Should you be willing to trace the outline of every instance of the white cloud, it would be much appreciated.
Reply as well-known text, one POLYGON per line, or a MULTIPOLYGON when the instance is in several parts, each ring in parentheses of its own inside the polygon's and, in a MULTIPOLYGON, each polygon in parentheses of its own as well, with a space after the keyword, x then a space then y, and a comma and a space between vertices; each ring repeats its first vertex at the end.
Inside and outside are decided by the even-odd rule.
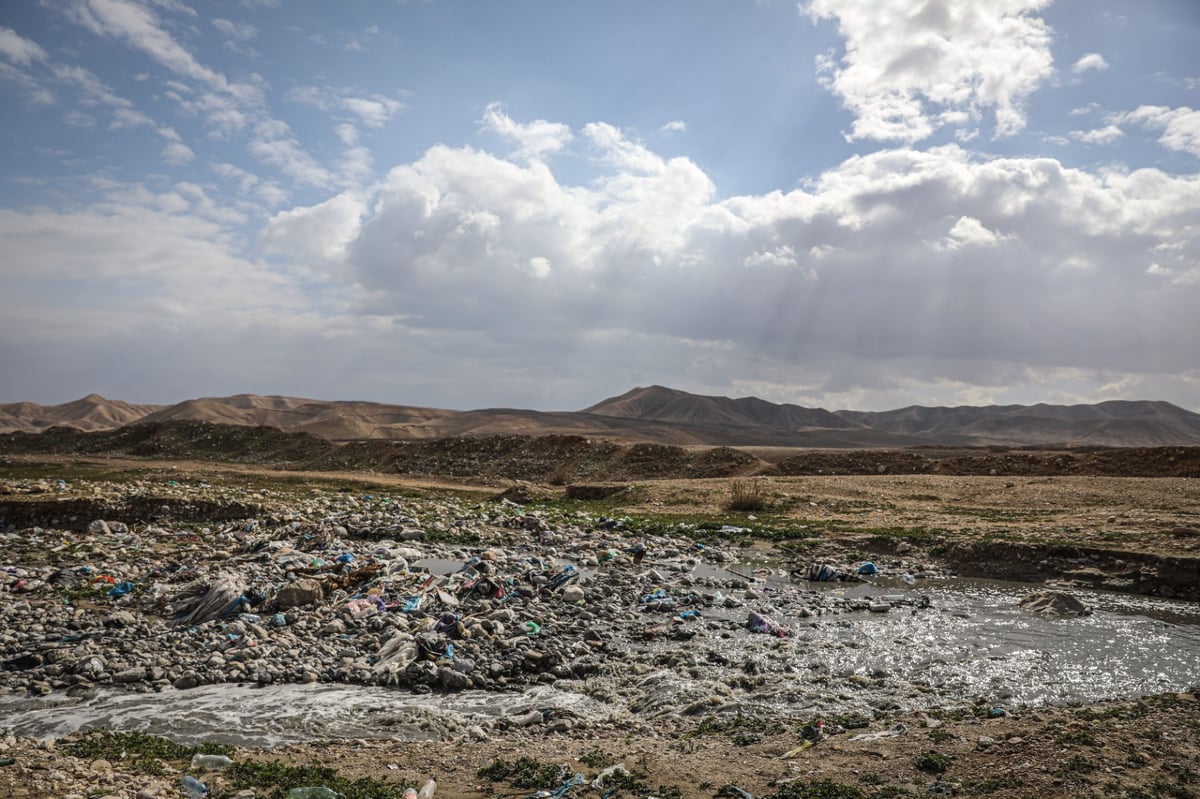
POLYGON ((310 156, 303 148, 288 125, 278 120, 263 120, 255 126, 255 135, 248 146, 249 151, 264 162, 273 166, 299 183, 316 186, 327 186, 333 183, 333 175, 310 156))
POLYGON ((1089 144, 1109 144, 1121 138, 1125 135, 1123 131, 1115 125, 1109 125, 1103 128, 1086 131, 1074 130, 1070 132, 1071 138, 1089 144))
POLYGON ((574 138, 569 126, 540 119, 529 123, 517 123, 505 113, 503 103, 493 102, 487 106, 480 121, 483 128, 518 144, 517 156, 527 159, 540 159, 549 154, 562 150, 574 138))
POLYGON ((611 173, 585 186, 562 184, 542 161, 514 161, 470 148, 433 147, 414 163, 395 168, 377 190, 347 211, 346 200, 280 215, 273 231, 274 240, 300 242, 310 258, 335 259, 363 299, 359 312, 403 318, 411 330, 481 331, 502 351, 515 346, 539 352, 601 348, 636 336, 640 354, 651 360, 692 359, 700 346, 714 372, 810 369, 827 374, 828 392, 875 391, 906 373, 914 380, 998 387, 1066 367, 1147 372, 1189 369, 1200 324, 1187 310, 1200 300, 1200 286, 1177 282, 1164 294, 1161 269, 1188 270, 1200 254, 1200 234, 1191 226, 1189 209, 1200 206, 1200 183, 1151 170, 1095 175, 1046 159, 977 160, 958 147, 884 151, 850 159, 822 175, 809 190, 714 200, 715 190, 703 172, 685 160, 664 160, 604 123, 593 123, 582 138, 599 146, 611 173))
POLYGON ((829 86, 856 116, 849 138, 914 142, 929 137, 939 126, 961 123, 961 117, 944 117, 944 111, 964 112, 975 121, 985 109, 994 112, 996 136, 1012 135, 1025 127, 1024 99, 1052 76, 1051 28, 1033 13, 1048 5, 1049 0, 959 0, 900 0, 884 3, 860 3, 841 0, 811 0, 800 7, 815 20, 836 19, 846 47, 842 59, 824 55, 818 64, 829 86))
POLYGON ((385 124, 396 114, 405 108, 405 104, 399 101, 378 94, 368 98, 348 96, 340 98, 340 104, 344 109, 357 116, 361 122, 369 127, 381 127, 385 124))
POLYGON ((1089 53, 1077 60, 1072 67, 1072 71, 1078 74, 1091 70, 1102 71, 1109 68, 1108 62, 1099 53, 1089 53))
POLYGON ((175 141, 167 144, 162 151, 162 157, 165 162, 174 166, 180 166, 191 162, 194 158, 194 152, 186 145, 179 141, 175 141))
POLYGON ((296 265, 309 268, 324 262, 337 262, 345 258, 347 247, 358 234, 360 221, 366 210, 364 203, 353 194, 343 193, 315 206, 284 211, 273 216, 266 225, 260 243, 267 252, 291 256, 296 265))
POLYGON ((1188 107, 1170 108, 1163 106, 1154 106, 1144 105, 1134 111, 1113 115, 1112 121, 1140 124, 1149 128, 1164 131, 1158 141, 1166 148, 1200 157, 1200 111, 1188 107))
POLYGON ((153 10, 129 0, 77 0, 66 9, 72 18, 96 34, 116 37, 141 50, 175 73, 201 81, 219 90, 243 97, 257 94, 253 87, 229 83, 224 76, 201 64, 163 28, 153 10))
POLYGON ((287 94, 287 100, 312 106, 327 112, 348 114, 362 124, 375 128, 382 127, 396 115, 407 108, 405 102, 380 94, 370 94, 365 96, 351 89, 332 90, 313 86, 292 88, 287 94))
POLYGON ((213 171, 223 178, 232 182, 236 182, 240 193, 248 192, 262 181, 259 177, 233 164, 225 162, 219 162, 212 165, 213 171))
POLYGON ((681 120, 673 120, 661 126, 659 131, 663 133, 684 132, 687 130, 687 126, 685 122, 681 120))
POLYGON ((0 26, 0 55, 17 65, 28 67, 35 61, 47 61, 47 55, 43 48, 34 41, 24 38, 11 28, 0 26))
POLYGON ((987 228, 977 219, 967 216, 962 216, 957 219, 945 239, 941 242, 940 246, 945 249, 956 250, 968 247, 985 247, 997 245, 1004 238, 987 228))
POLYGON ((211 23, 216 29, 226 36, 239 42, 246 43, 254 39, 258 33, 258 29, 249 23, 232 21, 221 18, 214 18, 211 23))
POLYGON ((344 145, 351 146, 357 144, 359 137, 357 128, 353 124, 347 123, 340 123, 335 128, 335 132, 344 145))

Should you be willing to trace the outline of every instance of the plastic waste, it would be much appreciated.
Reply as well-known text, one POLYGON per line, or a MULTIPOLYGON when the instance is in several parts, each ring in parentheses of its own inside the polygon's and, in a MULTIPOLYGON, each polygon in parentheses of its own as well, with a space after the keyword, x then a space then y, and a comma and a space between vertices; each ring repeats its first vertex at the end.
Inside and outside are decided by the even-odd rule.
POLYGON ((417 789, 410 787, 403 792, 403 799, 417 799, 417 789))
POLYGON ((911 573, 906 573, 899 578, 908 586, 912 586, 916 584, 916 579, 911 573))
POLYGON ((129 581, 123 581, 108 591, 107 595, 114 598, 124 596, 130 593, 135 587, 134 583, 129 581))
POLYGON ((417 799, 433 799, 437 786, 436 782, 431 778, 425 782, 417 793, 417 799))
POLYGON ((748 626, 753 632, 774 635, 781 638, 789 636, 789 631, 772 620, 765 616, 756 612, 751 612, 748 621, 748 626))
POLYGON ((606 768, 597 775, 590 783, 590 787, 597 790, 603 790, 606 779, 614 775, 629 776, 629 772, 626 766, 622 762, 606 768))
POLYGON ((224 769, 232 765, 234 761, 230 758, 222 755, 206 754, 196 753, 191 760, 191 769, 219 770, 224 769))
POLYGON ((856 574, 860 575, 869 576, 877 575, 879 571, 878 567, 871 561, 866 561, 856 570, 856 574))
POLYGON ((887 730, 870 733, 863 733, 852 737, 848 739, 849 741, 874 740, 890 737, 898 736, 907 734, 907 727, 901 723, 897 723, 887 730))
POLYGON ((344 799, 344 795, 324 786, 310 786, 306 787, 300 787, 291 789, 287 795, 288 799, 344 799))
POLYGON ((181 780, 181 787, 186 795, 194 799, 198 799, 207 795, 209 790, 205 784, 196 778, 186 774, 181 780))
POLYGON ((535 636, 541 634, 541 626, 532 621, 527 621, 522 624, 523 631, 524 630, 528 636, 535 636))

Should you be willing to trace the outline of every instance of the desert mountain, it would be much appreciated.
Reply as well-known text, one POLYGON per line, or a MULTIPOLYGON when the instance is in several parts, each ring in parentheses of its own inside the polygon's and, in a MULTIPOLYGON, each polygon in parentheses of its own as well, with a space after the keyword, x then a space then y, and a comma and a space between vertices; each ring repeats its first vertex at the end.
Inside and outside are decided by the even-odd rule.
POLYGON ((813 428, 826 429, 868 429, 866 425, 839 416, 823 409, 812 409, 789 404, 777 404, 753 397, 734 399, 723 397, 697 395, 656 385, 645 388, 636 388, 620 396, 608 399, 588 408, 583 412, 598 415, 659 421, 673 424, 748 427, 764 427, 781 431, 794 431, 813 428))
POLYGON ((900 448, 924 445, 947 446, 1088 446, 1133 447, 1200 445, 1200 416, 1165 402, 1126 401, 1067 406, 1050 405, 931 408, 916 406, 883 412, 835 411, 774 403, 751 397, 735 399, 698 395, 659 386, 635 389, 577 412, 544 412, 516 409, 450 410, 359 401, 329 401, 249 394, 188 400, 171 406, 136 405, 92 395, 62 405, 44 406, 31 403, 0 404, 0 432, 36 432, 53 427, 72 427, 87 431, 112 430, 138 421, 152 424, 186 421, 276 428, 335 441, 366 440, 421 441, 463 436, 521 435, 576 435, 619 441, 682 445, 740 445, 821 448, 900 448))
POLYGON ((105 430, 119 427, 135 422, 160 409, 159 405, 135 405, 121 401, 109 400, 97 394, 91 394, 80 399, 60 405, 47 406, 26 402, 0 404, 0 431, 16 431, 35 432, 54 426, 68 426, 86 431, 105 430))
POLYGON ((885 412, 838 411, 838 415, 873 429, 945 444, 976 445, 1013 445, 1034 446, 1064 443, 1079 445, 1122 446, 1200 445, 1200 415, 1165 402, 1149 401, 1106 401, 1094 405, 964 406, 951 408, 914 406, 885 412))

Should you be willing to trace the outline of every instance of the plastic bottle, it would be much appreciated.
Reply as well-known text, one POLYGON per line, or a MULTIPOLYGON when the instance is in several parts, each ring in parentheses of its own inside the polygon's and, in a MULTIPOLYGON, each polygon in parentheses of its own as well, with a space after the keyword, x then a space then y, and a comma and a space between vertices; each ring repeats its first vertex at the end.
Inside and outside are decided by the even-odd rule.
POLYGON ((322 786, 310 786, 308 787, 300 787, 291 789, 287 795, 288 799, 344 799, 344 795, 329 788, 322 786))
POLYGON ((423 785, 417 795, 417 799, 433 799, 434 794, 437 786, 434 779, 430 778, 423 785))
POLYGON ((203 782, 189 775, 185 775, 181 781, 182 789, 186 795, 195 799, 200 799, 208 794, 208 788, 203 782))
POLYGON ((417 789, 410 787, 404 791, 403 795, 403 799, 417 799, 417 789))
POLYGON ((191 769, 219 770, 227 768, 233 764, 233 760, 226 756, 209 754, 204 754, 196 753, 191 760, 191 769))

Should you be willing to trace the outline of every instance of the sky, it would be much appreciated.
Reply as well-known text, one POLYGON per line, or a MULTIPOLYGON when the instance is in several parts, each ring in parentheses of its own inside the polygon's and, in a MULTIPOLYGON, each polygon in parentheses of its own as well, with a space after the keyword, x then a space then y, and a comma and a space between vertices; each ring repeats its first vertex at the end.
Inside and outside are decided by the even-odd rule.
POLYGON ((839 409, 1152 399, 1200 409, 1200 4, 1187 0, 827 0, 609 0, 605 2, 405 0, 25 0, 0 6, 0 402, 62 403, 92 392, 142 404, 251 393, 459 408, 579 409, 641 384, 839 409))

